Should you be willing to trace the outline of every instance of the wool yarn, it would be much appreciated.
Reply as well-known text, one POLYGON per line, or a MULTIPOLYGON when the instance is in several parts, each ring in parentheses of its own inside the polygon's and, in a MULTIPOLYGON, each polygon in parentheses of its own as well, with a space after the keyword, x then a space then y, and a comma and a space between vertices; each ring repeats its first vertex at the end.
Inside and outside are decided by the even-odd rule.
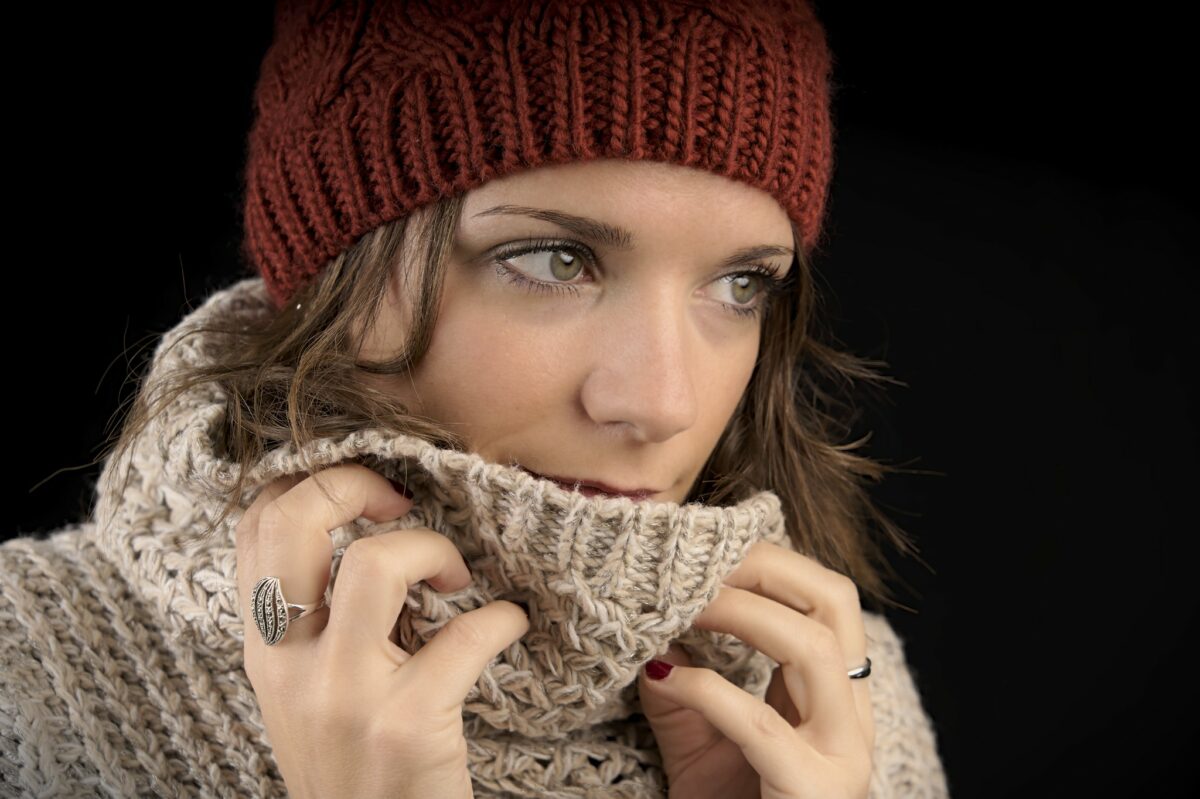
MULTIPOLYGON (((405 485, 415 495, 413 511, 397 520, 377 524, 364 518, 332 531, 335 554, 326 600, 331 602, 341 553, 355 538, 420 525, 445 534, 461 551, 476 579, 459 592, 439 593, 421 581, 411 588, 400 620, 399 645, 415 653, 451 618, 499 598, 527 603, 530 610, 531 631, 489 663, 464 702, 464 733, 474 742, 469 761, 475 775, 540 791, 551 787, 551 775, 562 769, 582 786, 600 783, 598 768, 577 752, 564 761, 563 741, 580 732, 609 774, 635 777, 631 784, 657 784, 639 759, 624 751, 629 744, 603 740, 605 735, 630 733, 602 726, 605 722, 624 721, 637 711, 637 670, 676 639, 688 646, 697 664, 712 668, 762 698, 775 663, 731 635, 688 628, 717 594, 721 581, 760 538, 788 547, 778 496, 766 490, 730 507, 636 501, 619 497, 588 497, 531 475, 514 465, 489 463, 476 454, 437 447, 419 438, 378 429, 363 429, 341 439, 321 439, 305 448, 317 466, 356 460, 405 485), (539 750, 551 770, 519 753, 539 750)), ((224 418, 223 393, 211 383, 180 397, 155 439, 168 442, 164 483, 212 497, 234 484, 239 468, 213 451, 215 427, 224 418)), ((224 319, 247 323, 272 311, 260 294, 262 281, 248 278, 209 302, 210 311, 226 306, 224 319)), ((269 451, 249 474, 243 509, 272 479, 304 470, 299 453, 291 444, 269 451)), ((137 509, 124 489, 103 492, 97 514, 101 534, 114 547, 128 547, 127 526, 110 522, 137 509)), ((163 340, 160 371, 205 362, 205 338, 182 330, 163 340)), ((224 635, 235 639, 245 634, 236 594, 222 593, 224 635)), ((105 487, 123 486, 118 467, 105 487)), ((227 525, 223 543, 233 546, 233 526, 227 525)))
MULTIPOLYGON (((519 469, 376 428, 318 440, 305 449, 321 465, 356 460, 410 486, 417 504, 404 518, 380 524, 362 518, 331 532, 334 548, 396 527, 427 526, 451 538, 477 578, 463 591, 438 593, 422 582, 410 588, 400 620, 400 645, 415 652, 453 617, 497 598, 524 601, 530 606, 531 630, 489 662, 464 702, 464 728, 475 795, 483 799, 568 797, 665 799, 666 788, 660 755, 637 698, 636 670, 675 639, 687 645, 695 660, 762 699, 775 662, 732 636, 690 627, 752 545, 763 541, 789 547, 776 494, 762 490, 730 506, 683 505, 582 496, 519 469)), ((244 634, 258 635, 237 593, 236 512, 223 522, 212 540, 195 539, 220 512, 216 490, 233 484, 239 467, 224 457, 216 443, 226 415, 225 396, 211 383, 185 390, 120 459, 109 457, 97 485, 92 517, 39 540, 27 536, 0 544, 0 794, 58 795, 243 797, 287 795, 253 689, 241 666, 244 634)), ((871 798, 947 795, 932 727, 904 661, 902 644, 883 616, 864 611, 877 735, 871 798)), ((246 320, 272 311, 269 293, 261 278, 250 278, 215 293, 161 339, 142 390, 151 392, 170 371, 204 363, 220 342, 192 329, 216 316, 246 320)), ((249 471, 242 511, 271 479, 303 469, 297 450, 287 446, 270 451, 249 471)))

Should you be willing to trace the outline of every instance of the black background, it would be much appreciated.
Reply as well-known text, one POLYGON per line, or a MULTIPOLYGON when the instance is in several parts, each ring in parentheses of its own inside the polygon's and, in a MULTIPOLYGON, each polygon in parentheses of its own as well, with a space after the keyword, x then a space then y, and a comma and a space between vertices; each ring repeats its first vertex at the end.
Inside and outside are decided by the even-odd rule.
MULTIPOLYGON (((896 560, 914 591, 900 593, 919 613, 890 613, 931 716, 954 796, 1169 794, 1184 781, 1195 736, 1196 688, 1184 647, 1195 632, 1196 525, 1187 512, 1195 481, 1196 224, 1194 132, 1183 124, 1196 101, 1183 21, 1146 3, 1104 13, 1094 4, 826 3, 818 4, 835 56, 836 161, 827 215, 828 245, 816 265, 831 296, 838 335, 851 350, 887 360, 890 374, 908 383, 869 405, 870 455, 931 473, 891 476, 874 495, 917 540, 934 573, 909 560, 896 560)), ((43 532, 86 514, 99 466, 89 466, 157 337, 213 290, 241 276, 237 185, 254 78, 271 34, 270 3, 43 8, 45 19, 27 21, 31 48, 10 59, 9 163, 15 220, 7 297, 10 412, 17 434, 9 535, 43 532)))

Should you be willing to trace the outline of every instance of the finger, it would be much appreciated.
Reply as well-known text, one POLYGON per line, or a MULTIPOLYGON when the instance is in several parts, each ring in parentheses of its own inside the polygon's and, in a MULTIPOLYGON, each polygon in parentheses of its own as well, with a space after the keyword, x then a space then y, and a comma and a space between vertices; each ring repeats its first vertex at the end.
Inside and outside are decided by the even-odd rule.
POLYGON ((760 541, 753 546, 735 571, 725 579, 724 584, 737 588, 753 591, 782 603, 828 626, 834 633, 850 661, 846 665, 848 670, 862 664, 866 654, 866 635, 857 586, 852 580, 804 555, 774 544, 760 541))
MULTIPOLYGON (((864 664, 867 652, 865 625, 857 585, 847 577, 802 554, 768 542, 759 541, 753 546, 738 567, 725 581, 726 585, 756 592, 790 607, 824 624, 833 631, 847 659, 845 666, 847 671, 864 664)), ((868 679, 849 680, 860 725, 870 740, 874 734, 873 709, 868 679)))
POLYGON ((696 622, 695 627, 728 633, 737 637, 779 663, 791 698, 801 715, 801 724, 822 743, 818 748, 827 753, 856 751, 863 739, 864 731, 860 723, 852 687, 846 672, 842 650, 832 631, 823 624, 776 601, 750 591, 724 586, 696 622))
MULTIPOLYGON (((665 763, 686 763, 696 752, 704 750, 722 734, 701 713, 677 704, 667 693, 658 690, 659 681, 650 679, 647 668, 639 670, 638 685, 638 695, 642 710, 653 732, 665 763)), ((654 659, 677 666, 692 667, 691 656, 682 645, 672 642, 666 652, 654 659)))
POLYGON ((412 528, 392 531, 353 541, 343 553, 331 598, 330 615, 322 633, 321 647, 353 653, 356 658, 369 649, 377 649, 386 653, 399 665, 407 661, 410 656, 389 638, 411 586, 424 579, 437 591, 461 590, 472 582, 472 576, 460 552, 447 537, 429 528, 412 528))
POLYGON ((257 564, 258 519, 264 506, 278 497, 307 477, 307 472, 281 477, 267 484, 243 514, 235 528, 235 540, 237 559, 236 567, 239 590, 243 610, 248 608, 251 588, 257 579, 251 576, 258 573, 257 564))
MULTIPOLYGON (((411 510, 412 502, 394 489, 386 478, 361 464, 347 463, 333 466, 309 476, 264 506, 258 519, 257 574, 250 575, 253 583, 265 576, 277 576, 288 603, 306 604, 320 600, 326 591, 331 573, 333 552, 330 532, 363 516, 375 522, 395 519, 411 510)), ((325 626, 328 610, 323 608, 318 613, 289 625, 286 635, 276 646, 298 645, 314 639, 325 626)))
POLYGON ((520 606, 507 600, 496 600, 482 607, 454 617, 435 633, 431 640, 413 655, 398 673, 402 682, 411 686, 420 686, 425 694, 418 701, 424 702, 424 708, 435 713, 452 712, 456 717, 461 714, 463 702, 489 662, 508 646, 525 635, 530 629, 529 618, 520 606), (438 686, 438 690, 431 694, 425 686, 438 686))
POLYGON ((243 622, 243 654, 244 668, 252 683, 257 684, 262 654, 266 648, 256 631, 250 608, 253 585, 259 572, 257 560, 258 521, 262 508, 307 477, 307 473, 302 472, 279 478, 266 485, 243 514, 235 529, 236 557, 235 569, 237 577, 239 604, 239 612, 243 622))
POLYGON ((655 682, 655 692, 673 703, 699 713, 714 727, 740 747, 746 759, 764 782, 776 785, 795 785, 799 774, 814 773, 820 766, 815 761, 815 751, 798 734, 796 729, 773 708, 711 669, 675 666, 666 676, 655 682))

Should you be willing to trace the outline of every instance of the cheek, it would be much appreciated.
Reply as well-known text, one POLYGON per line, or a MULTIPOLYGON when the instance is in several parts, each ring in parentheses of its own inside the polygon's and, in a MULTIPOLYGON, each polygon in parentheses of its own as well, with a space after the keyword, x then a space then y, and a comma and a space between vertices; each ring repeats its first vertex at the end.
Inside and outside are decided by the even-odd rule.
POLYGON ((697 399, 701 404, 700 412, 704 429, 703 436, 714 445, 728 423, 749 386, 758 354, 757 338, 754 342, 715 353, 699 367, 700 372, 694 380, 698 388, 697 399))
POLYGON ((505 322, 503 315, 480 312, 477 307, 473 313, 442 318, 420 369, 420 390, 428 406, 437 405, 438 415, 465 420, 483 415, 492 419, 538 412, 559 400, 569 376, 561 366, 562 353, 555 347, 548 345, 537 328, 522 328, 505 322))
POLYGON ((708 406, 705 415, 715 427, 718 434, 725 426, 748 387, 750 377, 753 372, 753 356, 748 365, 740 360, 724 361, 714 370, 708 370, 704 378, 697 384, 709 387, 700 393, 701 401, 708 406))

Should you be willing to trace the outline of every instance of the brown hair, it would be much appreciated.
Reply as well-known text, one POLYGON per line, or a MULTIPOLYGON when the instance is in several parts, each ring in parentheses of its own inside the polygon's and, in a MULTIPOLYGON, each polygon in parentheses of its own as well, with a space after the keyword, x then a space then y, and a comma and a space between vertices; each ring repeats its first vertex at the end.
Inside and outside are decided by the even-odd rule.
MULTIPOLYGON (((211 364, 166 377, 155 399, 140 389, 119 436, 99 458, 121 456, 152 418, 192 385, 215 380, 229 399, 217 451, 243 468, 217 520, 197 538, 207 538, 238 504, 250 466, 271 448, 290 441, 299 447, 317 437, 341 436, 370 425, 418 436, 437 445, 466 451, 466 443, 437 421, 416 416, 363 375, 400 375, 418 362, 429 346, 440 300, 442 281, 464 197, 459 195, 422 207, 412 214, 377 227, 337 256, 284 307, 256 325, 210 323, 196 330, 217 334, 223 342, 211 364), (363 332, 370 329, 384 304, 393 272, 404 281, 404 296, 414 297, 410 332, 404 349, 387 361, 358 361, 363 332)), ((880 529, 902 553, 917 555, 908 535, 874 506, 862 479, 878 482, 886 472, 899 470, 853 452, 871 436, 840 444, 859 414, 853 402, 855 381, 903 383, 873 370, 886 362, 863 359, 820 341, 819 299, 809 264, 798 247, 787 294, 772 299, 764 313, 759 360, 741 401, 685 501, 728 505, 766 487, 780 496, 788 531, 799 550, 852 579, 873 608, 897 604, 881 573, 897 576, 874 536, 880 529)))

